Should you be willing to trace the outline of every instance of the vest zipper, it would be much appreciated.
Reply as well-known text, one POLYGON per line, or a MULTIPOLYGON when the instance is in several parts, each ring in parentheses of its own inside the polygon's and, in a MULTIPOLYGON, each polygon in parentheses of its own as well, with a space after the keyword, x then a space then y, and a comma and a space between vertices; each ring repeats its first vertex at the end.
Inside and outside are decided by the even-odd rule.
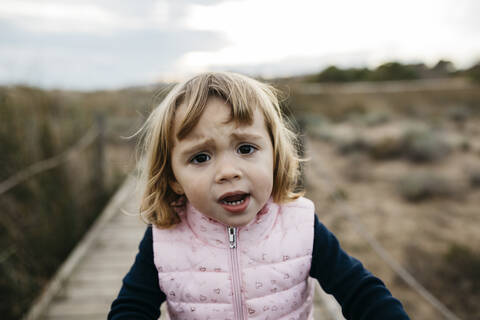
POLYGON ((236 319, 244 320, 243 310, 242 295, 241 290, 240 269, 238 260, 237 245, 237 227, 227 227, 228 236, 229 240, 230 248, 229 252, 230 256, 230 260, 232 268, 233 297, 234 313, 236 319))

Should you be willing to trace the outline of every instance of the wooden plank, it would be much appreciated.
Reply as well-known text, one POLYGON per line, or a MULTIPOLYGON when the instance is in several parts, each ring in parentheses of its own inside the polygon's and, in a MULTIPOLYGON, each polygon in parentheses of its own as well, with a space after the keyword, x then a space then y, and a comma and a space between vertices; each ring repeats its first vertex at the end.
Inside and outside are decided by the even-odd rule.
POLYGON ((29 311, 23 319, 26 320, 38 320, 49 306, 54 297, 60 290, 64 282, 72 273, 77 266, 79 262, 93 245, 98 235, 102 230, 105 225, 109 222, 111 218, 115 216, 128 196, 132 188, 132 185, 135 181, 133 176, 129 176, 115 195, 97 220, 81 241, 60 268, 38 299, 34 303, 29 311))
MULTIPOLYGON (((121 286, 121 281, 131 266, 138 251, 138 244, 144 233, 146 226, 137 216, 129 216, 122 213, 121 208, 133 211, 136 202, 133 190, 135 183, 130 177, 121 187, 101 216, 64 264, 43 294, 32 307, 30 311, 24 320, 51 320, 106 319, 110 306, 121 286)), ((343 319, 325 295, 320 294, 319 287, 317 286, 314 306, 315 318, 338 320, 343 319)), ((161 306, 162 314, 160 320, 167 319, 165 303, 161 306)))
POLYGON ((98 279, 102 279, 104 281, 111 281, 118 280, 120 285, 121 278, 122 280, 125 275, 125 272, 124 274, 120 274, 114 273, 109 270, 94 271, 90 270, 78 270, 78 271, 71 275, 71 281, 98 281, 98 279))
POLYGON ((47 319, 54 318, 65 318, 75 316, 81 316, 85 319, 90 319, 91 316, 103 316, 105 320, 106 316, 105 311, 109 309, 111 302, 107 301, 89 301, 85 303, 80 302, 76 301, 68 300, 64 303, 57 303, 50 307, 46 316, 47 319))

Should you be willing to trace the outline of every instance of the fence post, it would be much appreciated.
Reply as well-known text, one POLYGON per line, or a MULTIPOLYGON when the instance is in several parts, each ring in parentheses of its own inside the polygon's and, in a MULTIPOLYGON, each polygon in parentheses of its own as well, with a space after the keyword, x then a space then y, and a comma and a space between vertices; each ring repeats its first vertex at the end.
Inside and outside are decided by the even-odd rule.
MULTIPOLYGON (((297 151, 300 158, 303 159, 305 158, 305 138, 306 126, 306 122, 303 116, 296 117, 296 124, 295 133, 297 136, 297 151)), ((304 172, 305 168, 304 167, 305 163, 302 161, 300 161, 299 166, 299 171, 300 175, 297 184, 297 188, 301 190, 305 189, 305 179, 304 172)))
POLYGON ((96 116, 96 121, 97 125, 98 133, 97 141, 95 151, 95 156, 93 157, 94 179, 97 190, 103 193, 105 184, 104 158, 105 138, 105 115, 102 113, 98 113, 96 116))

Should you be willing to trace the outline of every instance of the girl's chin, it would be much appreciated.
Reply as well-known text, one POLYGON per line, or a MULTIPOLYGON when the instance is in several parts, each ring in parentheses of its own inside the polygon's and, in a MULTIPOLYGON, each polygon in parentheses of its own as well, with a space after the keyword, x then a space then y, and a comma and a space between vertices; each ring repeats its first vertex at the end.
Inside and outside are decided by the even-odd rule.
POLYGON ((226 226, 233 227, 239 227, 237 228, 243 227, 249 224, 253 221, 255 220, 256 214, 251 214, 244 212, 244 214, 233 214, 218 221, 222 224, 226 226))

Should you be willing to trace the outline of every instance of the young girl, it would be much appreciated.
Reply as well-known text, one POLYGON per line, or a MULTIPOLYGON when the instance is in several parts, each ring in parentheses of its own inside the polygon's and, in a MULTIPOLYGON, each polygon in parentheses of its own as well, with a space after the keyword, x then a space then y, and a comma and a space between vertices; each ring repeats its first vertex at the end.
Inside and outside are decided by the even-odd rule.
POLYGON ((152 225, 147 228, 134 264, 124 279, 122 288, 109 313, 109 319, 156 319, 160 316, 159 305, 166 300, 169 316, 175 319, 312 319, 313 278, 317 279, 324 290, 334 295, 347 319, 409 319, 399 301, 392 297, 381 281, 363 268, 362 264, 345 253, 334 236, 317 220, 312 203, 296 191, 299 162, 293 134, 287 127, 272 87, 249 78, 233 73, 204 73, 177 85, 151 114, 144 128, 144 141, 147 163, 143 173, 146 185, 141 207, 142 216, 152 225))

